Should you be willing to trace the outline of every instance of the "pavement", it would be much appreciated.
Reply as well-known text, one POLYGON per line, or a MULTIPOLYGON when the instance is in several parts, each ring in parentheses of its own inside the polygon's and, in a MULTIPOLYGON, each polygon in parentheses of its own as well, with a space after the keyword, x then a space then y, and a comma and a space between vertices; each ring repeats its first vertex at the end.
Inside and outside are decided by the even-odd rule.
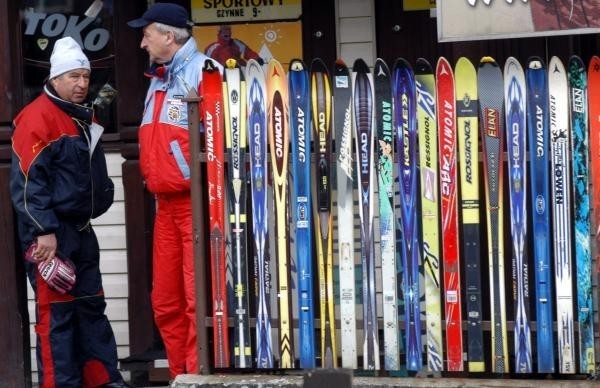
POLYGON ((198 375, 180 375, 171 383, 170 388, 273 388, 295 388, 299 387, 312 388, 340 388, 349 387, 372 388, 413 387, 444 387, 449 388, 478 387, 491 388, 522 387, 600 387, 600 381, 585 380, 585 376, 575 376, 573 380, 544 378, 537 375, 531 379, 517 379, 499 375, 497 377, 488 375, 484 378, 427 377, 377 377, 353 376, 351 371, 340 370, 316 370, 308 372, 303 375, 270 375, 260 374, 232 375, 228 374, 198 375))

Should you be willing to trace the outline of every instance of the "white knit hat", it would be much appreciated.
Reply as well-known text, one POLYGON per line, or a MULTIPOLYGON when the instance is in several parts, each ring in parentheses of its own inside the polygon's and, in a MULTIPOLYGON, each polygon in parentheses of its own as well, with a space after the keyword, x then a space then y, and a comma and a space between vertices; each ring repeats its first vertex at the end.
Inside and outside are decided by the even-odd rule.
POLYGON ((85 69, 90 70, 90 64, 88 59, 77 42, 71 37, 67 36, 56 41, 50 59, 50 63, 51 65, 49 78, 52 79, 66 72, 76 69, 85 69))

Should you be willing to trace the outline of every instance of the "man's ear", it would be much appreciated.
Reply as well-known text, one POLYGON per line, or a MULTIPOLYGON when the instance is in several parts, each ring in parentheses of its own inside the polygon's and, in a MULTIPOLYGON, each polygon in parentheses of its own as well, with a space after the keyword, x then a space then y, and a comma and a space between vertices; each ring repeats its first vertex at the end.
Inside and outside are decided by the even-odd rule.
POLYGON ((169 31, 166 33, 167 37, 167 44, 169 44, 169 45, 175 42, 175 36, 173 32, 171 31, 169 31))

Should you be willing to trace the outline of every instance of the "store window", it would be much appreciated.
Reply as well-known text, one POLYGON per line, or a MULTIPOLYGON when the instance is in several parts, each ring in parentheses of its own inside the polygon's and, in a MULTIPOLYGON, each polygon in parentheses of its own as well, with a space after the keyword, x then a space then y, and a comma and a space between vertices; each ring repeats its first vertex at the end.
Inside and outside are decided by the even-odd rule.
POLYGON ((95 105, 96 118, 105 128, 105 132, 117 132, 115 93, 115 72, 113 27, 114 13, 113 0, 23 0, 20 9, 20 14, 22 25, 22 49, 24 68, 24 102, 29 103, 40 93, 49 73, 49 61, 55 41, 66 36, 71 36, 81 45, 90 62, 92 69, 88 100, 95 105))

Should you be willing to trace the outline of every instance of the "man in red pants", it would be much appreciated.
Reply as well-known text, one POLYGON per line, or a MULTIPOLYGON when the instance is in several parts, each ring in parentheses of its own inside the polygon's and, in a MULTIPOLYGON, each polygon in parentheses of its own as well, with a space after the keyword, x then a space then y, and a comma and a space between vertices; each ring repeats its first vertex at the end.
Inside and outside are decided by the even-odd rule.
POLYGON ((140 46, 149 53, 151 65, 146 74, 151 80, 145 103, 145 109, 139 131, 140 155, 140 167, 147 189, 156 196, 157 212, 154 228, 153 257, 153 288, 151 297, 155 320, 165 345, 171 378, 184 373, 199 373, 197 354, 191 201, 190 190, 189 144, 187 106, 182 100, 192 87, 198 91, 201 80, 203 63, 208 58, 197 50, 195 41, 190 34, 190 25, 188 13, 183 7, 169 3, 156 3, 145 12, 142 17, 127 23, 134 28, 143 28, 143 36, 140 46))

